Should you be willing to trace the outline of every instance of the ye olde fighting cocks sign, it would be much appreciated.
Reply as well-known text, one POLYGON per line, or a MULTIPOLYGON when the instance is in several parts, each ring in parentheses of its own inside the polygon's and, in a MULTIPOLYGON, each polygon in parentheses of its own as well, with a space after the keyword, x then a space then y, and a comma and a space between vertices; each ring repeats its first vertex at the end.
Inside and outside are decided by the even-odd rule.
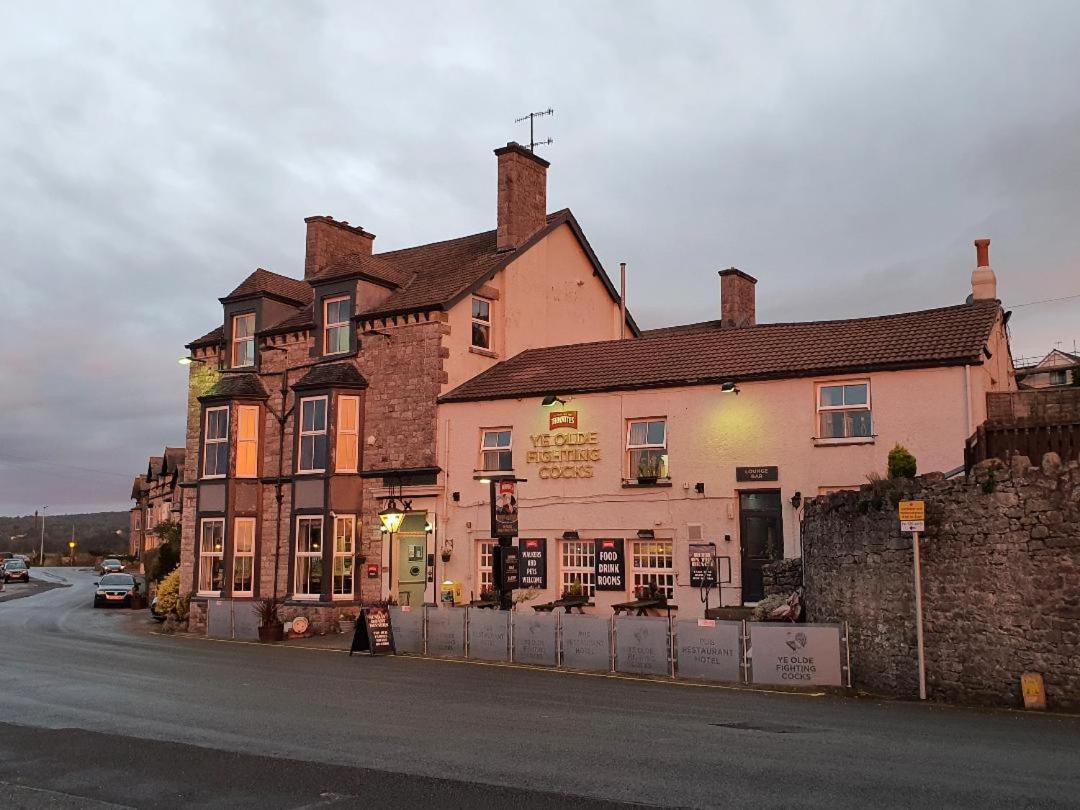
POLYGON ((531 449, 526 452, 526 464, 539 465, 538 474, 539 479, 572 479, 593 477, 593 463, 601 461, 598 433, 579 430, 579 411, 556 411, 548 414, 548 431, 530 435, 531 449))

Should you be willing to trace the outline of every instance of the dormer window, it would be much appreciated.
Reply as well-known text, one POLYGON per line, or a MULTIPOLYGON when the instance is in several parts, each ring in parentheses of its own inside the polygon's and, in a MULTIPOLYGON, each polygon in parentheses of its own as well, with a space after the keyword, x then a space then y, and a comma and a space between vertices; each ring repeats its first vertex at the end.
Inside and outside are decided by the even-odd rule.
POLYGON ((471 336, 471 343, 472 347, 491 351, 491 335, 490 302, 480 298, 473 298, 471 315, 472 319, 471 336))
POLYGON ((338 354, 348 352, 350 343, 349 336, 350 302, 347 296, 324 299, 324 325, 323 336, 324 354, 338 354))
POLYGON ((245 313, 233 316, 232 323, 232 358, 231 367, 236 368, 253 366, 255 361, 255 313, 245 313))

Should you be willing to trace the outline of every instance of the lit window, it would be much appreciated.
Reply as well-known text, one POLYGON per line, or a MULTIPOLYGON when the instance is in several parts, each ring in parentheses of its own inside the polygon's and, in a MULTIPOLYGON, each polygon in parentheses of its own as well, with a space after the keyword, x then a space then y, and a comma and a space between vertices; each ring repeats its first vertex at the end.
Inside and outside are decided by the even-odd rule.
POLYGON ((472 298, 472 319, 471 346, 482 349, 490 350, 491 344, 490 302, 479 298, 472 298))
POLYGON ((821 439, 872 437, 873 434, 868 382, 823 385, 818 387, 818 409, 821 439))
POLYGON ((224 518, 214 518, 201 521, 199 552, 199 593, 205 595, 219 595, 222 589, 224 574, 224 518))
POLYGON ((255 361, 255 313, 246 313, 239 315, 235 315, 232 320, 232 367, 236 368, 253 366, 255 361))
POLYGON ((355 531, 355 516, 335 516, 334 521, 333 582, 333 597, 339 599, 353 599, 354 587, 354 553, 355 531))
POLYGON ((627 435, 628 477, 634 479, 654 479, 669 477, 666 438, 666 418, 655 418, 646 420, 633 420, 628 423, 627 435))
POLYGON ((327 438, 326 431, 326 418, 327 398, 323 397, 302 399, 300 413, 300 430, 298 468, 299 473, 316 472, 323 472, 326 468, 327 438))
POLYGON ((512 431, 508 428, 482 430, 481 455, 481 469, 485 471, 509 471, 513 470, 512 455, 512 431))
POLYGON ((238 406, 237 410, 238 416, 236 472, 236 477, 257 477, 258 459, 259 406, 238 406))
POLYGON ((350 310, 348 297, 324 299, 324 354, 337 354, 349 351, 349 326, 350 310))
POLYGON ((633 559, 634 589, 655 586, 656 590, 669 599, 675 599, 675 581, 673 547, 673 541, 634 541, 632 545, 633 559))
POLYGON ((298 599, 317 599, 321 595, 322 587, 323 561, 322 517, 297 517, 297 525, 295 559, 294 597, 298 599))
POLYGON ((227 474, 229 451, 228 437, 229 427, 229 407, 207 408, 206 415, 203 462, 203 477, 223 477, 227 474))
POLYGON ((232 594, 241 596, 253 594, 253 578, 255 535, 255 518, 236 518, 234 524, 232 594))
POLYGON ((483 540, 478 542, 477 566, 477 581, 481 594, 485 590, 494 590, 493 568, 494 552, 497 542, 492 540, 483 540))
POLYGON ((578 540, 576 541, 563 541, 561 545, 561 566, 560 570, 562 593, 576 589, 580 585, 581 595, 591 597, 595 596, 595 570, 596 566, 595 549, 595 543, 591 540, 578 540))
POLYGON ((338 405, 337 414, 335 468, 337 472, 356 472, 358 468, 358 446, 359 398, 355 396, 339 396, 337 401, 338 405))

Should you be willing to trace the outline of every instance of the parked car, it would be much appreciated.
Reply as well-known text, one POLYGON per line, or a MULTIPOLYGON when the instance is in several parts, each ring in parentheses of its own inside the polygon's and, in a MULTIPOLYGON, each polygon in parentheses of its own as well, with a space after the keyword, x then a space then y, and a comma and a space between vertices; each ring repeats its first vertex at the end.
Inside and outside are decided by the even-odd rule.
POLYGON ((17 559, 21 559, 26 565, 29 570, 32 564, 32 560, 29 555, 21 554, 15 554, 13 558, 17 559))
POLYGON ((3 561, 3 578, 5 582, 18 581, 29 582, 29 569, 21 559, 13 558, 3 561))
POLYGON ((9 559, 13 558, 15 556, 13 552, 7 551, 0 551, 0 564, 9 559))
POLYGON ((138 592, 138 586, 133 576, 123 573, 111 573, 101 577, 97 584, 94 599, 94 607, 97 608, 106 605, 115 605, 130 607, 133 599, 138 592))
POLYGON ((101 570, 103 574, 119 573, 124 571, 124 565, 119 559, 111 558, 107 558, 101 562, 101 570))

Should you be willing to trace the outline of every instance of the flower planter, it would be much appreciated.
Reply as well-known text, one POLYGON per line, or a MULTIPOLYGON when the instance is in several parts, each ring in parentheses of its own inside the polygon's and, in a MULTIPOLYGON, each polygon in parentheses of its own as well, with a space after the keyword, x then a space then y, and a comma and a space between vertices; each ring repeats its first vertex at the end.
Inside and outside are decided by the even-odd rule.
POLYGON ((443 563, 449 563, 451 558, 451 555, 447 553, 442 553, 441 555, 441 559, 443 563))
POLYGON ((267 643, 279 642, 283 640, 284 636, 284 623, 276 623, 269 625, 262 625, 258 627, 258 633, 260 642, 267 643))

